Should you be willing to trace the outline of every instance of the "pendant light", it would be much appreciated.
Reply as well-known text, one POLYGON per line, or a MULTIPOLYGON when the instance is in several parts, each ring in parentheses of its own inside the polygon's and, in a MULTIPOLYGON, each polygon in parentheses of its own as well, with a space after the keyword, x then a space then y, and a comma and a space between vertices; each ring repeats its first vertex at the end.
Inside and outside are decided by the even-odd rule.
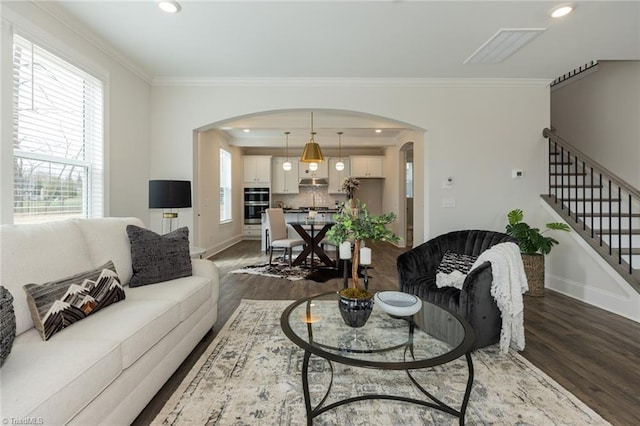
POLYGON ((286 136, 286 160, 283 164, 282 166, 284 171, 289 171, 292 169, 292 165, 290 161, 289 162, 288 145, 288 140, 290 132, 286 131, 287 132, 284 132, 286 136))
POLYGON ((339 158, 337 163, 336 161, 335 167, 337 171, 343 171, 345 166, 343 160, 342 162, 341 149, 341 137, 343 133, 344 132, 337 132, 337 133, 339 136, 339 158))
MULTIPOLYGON (((325 161, 319 145, 319 144, 315 142, 314 137, 316 133, 314 132, 313 127, 313 112, 311 112, 311 138, 309 142, 305 145, 302 156, 300 159, 301 162, 312 163, 316 163, 316 170, 317 168, 317 162, 325 161)), ((312 169, 311 164, 309 169, 312 169)))

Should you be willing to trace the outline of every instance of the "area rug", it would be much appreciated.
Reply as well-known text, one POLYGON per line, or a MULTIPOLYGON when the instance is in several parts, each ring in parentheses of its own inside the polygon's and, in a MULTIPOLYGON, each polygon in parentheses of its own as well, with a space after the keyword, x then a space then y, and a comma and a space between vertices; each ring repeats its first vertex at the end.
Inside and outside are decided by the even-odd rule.
MULTIPOLYGON (((298 281, 304 279, 322 283, 334 279, 343 278, 343 270, 338 268, 333 268, 321 266, 315 268, 313 272, 310 272, 309 268, 305 266, 293 266, 289 267, 288 263, 278 258, 270 264, 264 263, 248 266, 231 271, 230 273, 241 274, 250 274, 276 278, 283 278, 292 281, 298 281)), ((359 274, 360 278, 364 276, 360 267, 359 274)))
POLYGON ((259 275, 264 276, 278 278, 284 278, 290 281, 296 281, 305 279, 309 273, 309 269, 298 266, 290 266, 284 263, 272 263, 270 266, 267 262, 266 264, 260 264, 247 266, 243 268, 231 271, 230 273, 259 275))
MULTIPOLYGON (((304 353, 283 334, 280 325, 280 314, 292 302, 244 300, 165 405, 152 424, 175 425, 305 425, 306 419, 301 380, 301 369, 304 353)), ((496 345, 473 352, 475 378, 466 416, 466 425, 604 425, 609 424, 591 409, 514 351, 502 356, 496 345)), ((314 419, 315 425, 455 425, 459 420, 444 413, 417 405, 391 401, 373 400, 354 403, 331 410, 314 419)), ((394 393, 416 398, 420 396, 403 372, 388 372, 344 366, 334 363, 335 372, 330 402, 350 396, 372 393, 384 393, 392 388, 394 393)), ((418 373, 431 390, 447 403, 459 406, 466 382, 466 365, 463 359, 418 373)), ((313 356, 310 366, 312 399, 324 394, 329 374, 328 363, 313 356)))

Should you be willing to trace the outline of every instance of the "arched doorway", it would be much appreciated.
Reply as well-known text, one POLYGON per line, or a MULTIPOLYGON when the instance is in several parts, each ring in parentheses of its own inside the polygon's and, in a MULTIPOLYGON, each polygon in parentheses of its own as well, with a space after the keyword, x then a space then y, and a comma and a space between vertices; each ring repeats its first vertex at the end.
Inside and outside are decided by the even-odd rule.
MULTIPOLYGON (((309 140, 309 114, 312 109, 294 109, 262 112, 236 117, 210 124, 194 130, 194 186, 194 238, 195 244, 206 249, 209 255, 233 244, 242 238, 241 194, 244 183, 242 172, 234 172, 233 197, 234 215, 233 220, 222 224, 215 210, 220 205, 216 201, 216 195, 219 191, 219 178, 216 174, 219 167, 219 150, 224 147, 232 152, 234 167, 242 167, 242 157, 248 155, 280 157, 285 155, 285 131, 289 131, 289 153, 291 157, 299 156, 305 143, 309 140)), ((405 158, 408 151, 413 165, 413 143, 422 144, 424 130, 411 125, 388 118, 360 112, 328 109, 313 109, 315 138, 321 146, 325 157, 338 156, 338 131, 342 131, 342 156, 379 155, 385 158, 384 175, 380 200, 381 210, 397 212, 398 218, 393 230, 405 240, 407 233, 406 218, 407 214, 405 193, 406 181, 405 158), (402 156, 402 166, 397 160, 402 156)), ((412 207, 411 212, 411 231, 415 226, 412 207)), ((272 196, 273 201, 279 200, 272 196)))

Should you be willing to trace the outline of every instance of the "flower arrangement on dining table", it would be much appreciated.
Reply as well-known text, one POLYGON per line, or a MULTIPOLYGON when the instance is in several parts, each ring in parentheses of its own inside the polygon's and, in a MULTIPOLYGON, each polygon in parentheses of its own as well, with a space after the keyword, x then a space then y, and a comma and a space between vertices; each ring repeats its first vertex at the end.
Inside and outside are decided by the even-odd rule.
POLYGON ((370 213, 366 205, 358 200, 351 200, 344 204, 339 213, 332 215, 335 223, 325 236, 338 246, 345 242, 353 243, 352 276, 352 282, 350 287, 339 292, 342 296, 352 298, 367 298, 373 296, 367 290, 358 287, 358 266, 360 262, 360 250, 363 241, 367 240, 373 242, 381 241, 392 242, 397 242, 400 238, 391 230, 386 227, 396 219, 396 214, 392 212, 377 216, 370 213))
POLYGON ((352 200, 354 197, 355 193, 360 187, 360 181, 356 178, 352 176, 349 176, 344 178, 341 186, 341 190, 346 193, 347 199, 352 200))

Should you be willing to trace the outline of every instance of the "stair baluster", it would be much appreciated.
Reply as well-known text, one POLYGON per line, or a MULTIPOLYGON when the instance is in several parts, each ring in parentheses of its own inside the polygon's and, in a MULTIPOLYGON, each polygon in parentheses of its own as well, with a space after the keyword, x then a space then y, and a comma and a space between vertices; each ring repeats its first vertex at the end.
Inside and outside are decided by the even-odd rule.
POLYGON ((541 196, 580 235, 615 269, 640 293, 640 270, 634 268, 633 255, 640 255, 640 241, 636 241, 633 236, 640 235, 640 191, 632 186, 580 151, 549 129, 544 129, 543 136, 548 139, 548 153, 549 157, 548 170, 549 175, 548 179, 549 191, 541 196))

